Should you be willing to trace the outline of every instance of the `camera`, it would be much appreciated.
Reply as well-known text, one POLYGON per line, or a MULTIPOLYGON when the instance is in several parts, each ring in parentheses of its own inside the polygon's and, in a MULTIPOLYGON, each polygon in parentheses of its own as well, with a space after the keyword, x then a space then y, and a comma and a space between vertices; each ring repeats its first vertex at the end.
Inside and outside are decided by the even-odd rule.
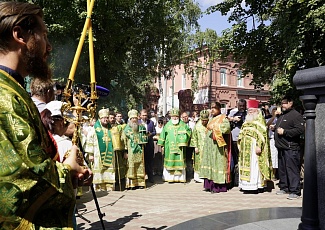
POLYGON ((238 110, 237 114, 236 112, 234 116, 239 116, 242 122, 245 118, 246 116, 246 113, 244 112, 239 112, 238 110))
POLYGON ((247 115, 246 111, 240 111, 236 112, 233 116, 234 117, 239 116, 240 118, 240 120, 239 121, 235 121, 231 122, 231 128, 234 129, 236 127, 241 128, 242 124, 243 124, 246 117, 246 113, 247 115))

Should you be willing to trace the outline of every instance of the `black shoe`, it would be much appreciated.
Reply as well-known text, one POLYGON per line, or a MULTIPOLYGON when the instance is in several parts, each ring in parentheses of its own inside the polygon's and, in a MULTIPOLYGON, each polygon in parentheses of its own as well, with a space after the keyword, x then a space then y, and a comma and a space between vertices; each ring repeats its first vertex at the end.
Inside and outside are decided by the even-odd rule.
POLYGON ((258 190, 245 190, 244 189, 243 194, 258 194, 258 190))
POLYGON ((258 188, 257 192, 258 190, 258 193, 264 193, 265 191, 265 189, 263 188, 258 188))

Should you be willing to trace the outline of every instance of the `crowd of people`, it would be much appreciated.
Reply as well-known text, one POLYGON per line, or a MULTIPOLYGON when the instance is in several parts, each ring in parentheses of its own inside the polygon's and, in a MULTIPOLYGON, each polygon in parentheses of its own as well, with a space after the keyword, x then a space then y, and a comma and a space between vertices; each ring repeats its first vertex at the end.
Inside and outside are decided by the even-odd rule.
POLYGON ((239 186, 243 192, 254 193, 263 192, 275 175, 279 178, 279 189, 277 195, 288 194, 288 199, 296 199, 301 196, 300 179, 301 152, 300 139, 304 133, 304 121, 302 115, 293 109, 293 100, 289 97, 283 97, 280 110, 271 108, 268 114, 260 109, 257 100, 239 100, 238 106, 227 115, 221 113, 221 103, 213 102, 208 110, 196 111, 190 119, 190 113, 173 108, 163 119, 156 116, 154 112, 130 110, 123 121, 123 113, 111 111, 105 108, 99 110, 98 117, 87 121, 80 129, 80 146, 76 146, 70 139, 76 128, 73 123, 69 124, 66 117, 76 115, 61 112, 64 102, 54 100, 53 85, 51 78, 51 72, 46 60, 52 48, 47 38, 47 29, 43 19, 43 10, 38 6, 30 3, 14 2, 0 2, 0 155, 2 160, 0 170, 0 194, 2 201, 0 212, 0 229, 68 229, 77 228, 74 217, 77 192, 82 196, 82 186, 94 186, 96 191, 118 190, 144 188, 148 182, 153 184, 155 175, 161 176, 163 180, 170 183, 185 182, 193 178, 198 183, 202 183, 204 190, 213 193, 226 192, 234 186, 239 186), (24 89, 24 77, 32 75, 31 96, 24 89))
POLYGON ((278 185, 280 189, 276 194, 288 194, 288 199, 296 199, 301 196, 300 179, 301 152, 300 145, 300 139, 304 133, 304 121, 302 115, 293 109, 293 100, 289 97, 283 97, 281 107, 273 106, 261 108, 260 101, 240 99, 237 104, 237 108, 230 110, 228 114, 222 114, 220 102, 211 103, 210 108, 197 112, 198 115, 191 116, 190 112, 185 111, 181 112, 176 108, 171 109, 165 117, 158 117, 154 111, 140 110, 130 110, 126 116, 105 109, 99 110, 99 119, 92 129, 92 134, 84 135, 84 148, 90 162, 93 162, 94 182, 97 190, 116 190, 145 188, 146 182, 155 183, 154 178, 161 177, 163 181, 171 183, 194 181, 198 183, 203 183, 203 189, 212 193, 226 192, 233 187, 239 187, 243 193, 258 193, 266 191, 271 191, 274 187, 274 181, 280 180, 278 185), (98 147, 99 142, 102 148, 98 147))

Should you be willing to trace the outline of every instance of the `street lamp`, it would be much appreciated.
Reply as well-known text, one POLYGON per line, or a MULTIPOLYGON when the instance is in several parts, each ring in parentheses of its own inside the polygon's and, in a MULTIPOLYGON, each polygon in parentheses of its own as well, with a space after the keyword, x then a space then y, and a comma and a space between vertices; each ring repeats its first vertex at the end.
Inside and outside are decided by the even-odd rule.
POLYGON ((169 69, 165 69, 164 72, 164 86, 163 93, 164 91, 163 100, 163 111, 165 115, 167 112, 167 81, 171 79, 171 71, 169 69))

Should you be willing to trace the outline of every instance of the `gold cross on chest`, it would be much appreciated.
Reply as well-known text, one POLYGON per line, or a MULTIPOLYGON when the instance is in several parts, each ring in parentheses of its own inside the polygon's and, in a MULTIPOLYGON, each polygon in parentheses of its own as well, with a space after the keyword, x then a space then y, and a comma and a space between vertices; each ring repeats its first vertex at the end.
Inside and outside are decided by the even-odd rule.
POLYGON ((174 128, 174 132, 175 138, 177 136, 178 132, 178 127, 176 127, 174 128))
POLYGON ((101 139, 103 139, 103 142, 110 142, 112 140, 107 136, 105 136, 101 139))
POLYGON ((104 136, 102 138, 103 142, 106 142, 107 143, 111 141, 111 140, 108 135, 108 130, 107 129, 103 129, 104 136))

